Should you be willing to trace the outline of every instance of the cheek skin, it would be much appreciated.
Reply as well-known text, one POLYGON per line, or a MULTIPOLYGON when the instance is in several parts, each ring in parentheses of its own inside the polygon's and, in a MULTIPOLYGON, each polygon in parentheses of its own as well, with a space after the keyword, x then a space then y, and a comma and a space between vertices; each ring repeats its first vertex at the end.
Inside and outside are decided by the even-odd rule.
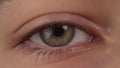
MULTIPOLYGON (((33 56, 32 54, 32 56, 28 55, 29 56, 25 55, 21 55, 21 52, 17 51, 19 52, 14 52, 14 50, 9 52, 10 53, 6 53, 2 54, 5 55, 1 58, 5 58, 2 63, 5 67, 6 68, 7 68, 8 65, 9 67, 10 68, 40 68, 38 67, 43 68, 107 68, 107 65, 105 64, 108 64, 112 61, 109 61, 113 58, 109 57, 111 54, 109 54, 106 52, 105 51, 104 47, 103 49, 96 49, 86 53, 78 55, 66 60, 66 59, 59 62, 47 64, 39 64, 42 63, 41 60, 38 60, 36 63, 35 57, 36 55, 33 56), (12 60, 12 64, 11 62, 12 60)), ((23 51, 22 52, 23 54, 23 51)))

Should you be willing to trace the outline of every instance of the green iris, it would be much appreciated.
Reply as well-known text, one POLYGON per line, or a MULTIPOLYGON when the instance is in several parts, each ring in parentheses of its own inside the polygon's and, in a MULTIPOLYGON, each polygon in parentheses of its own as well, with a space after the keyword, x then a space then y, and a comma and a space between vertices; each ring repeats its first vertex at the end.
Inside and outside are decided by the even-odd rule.
POLYGON ((73 39, 74 31, 75 30, 74 27, 67 25, 62 25, 56 24, 54 25, 53 25, 43 29, 40 34, 41 37, 44 42, 49 46, 54 47, 58 47, 65 46, 67 44, 73 39))

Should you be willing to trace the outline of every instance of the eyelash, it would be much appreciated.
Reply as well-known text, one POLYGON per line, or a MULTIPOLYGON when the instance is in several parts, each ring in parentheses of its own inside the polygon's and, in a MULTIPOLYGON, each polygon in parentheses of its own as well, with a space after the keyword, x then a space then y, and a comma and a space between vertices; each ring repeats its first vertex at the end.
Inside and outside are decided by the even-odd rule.
POLYGON ((77 53, 84 52, 96 47, 97 47, 97 44, 95 43, 99 43, 102 39, 103 40, 101 35, 100 32, 96 31, 99 29, 94 29, 96 28, 92 26, 94 25, 89 24, 91 25, 81 23, 80 25, 80 23, 76 23, 69 21, 58 21, 58 23, 55 22, 57 21, 52 21, 54 22, 49 22, 46 24, 42 25, 37 28, 36 28, 30 32, 25 36, 23 38, 18 44, 13 47, 13 48, 17 48, 16 47, 23 49, 21 50, 25 50, 25 52, 30 53, 37 53, 37 56, 41 55, 42 56, 46 56, 44 55, 50 56, 54 56, 66 54, 77 53), (56 24, 65 25, 63 24, 73 26, 78 28, 81 29, 89 34, 90 34, 91 38, 91 41, 87 43, 79 45, 79 44, 74 45, 76 46, 70 47, 64 47, 56 49, 50 50, 48 50, 36 47, 31 47, 30 45, 26 45, 25 41, 29 40, 32 35, 46 27, 53 25, 56 24))

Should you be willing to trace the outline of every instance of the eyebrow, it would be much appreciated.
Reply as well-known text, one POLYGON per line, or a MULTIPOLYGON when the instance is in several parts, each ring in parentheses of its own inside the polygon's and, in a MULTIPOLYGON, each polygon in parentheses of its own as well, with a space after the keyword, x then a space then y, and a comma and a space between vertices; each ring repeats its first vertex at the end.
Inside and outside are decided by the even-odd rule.
POLYGON ((0 4, 4 2, 5 1, 7 0, 0 0, 0 4))
POLYGON ((1 6, 4 2, 8 2, 10 0, 0 0, 0 4, 1 6))

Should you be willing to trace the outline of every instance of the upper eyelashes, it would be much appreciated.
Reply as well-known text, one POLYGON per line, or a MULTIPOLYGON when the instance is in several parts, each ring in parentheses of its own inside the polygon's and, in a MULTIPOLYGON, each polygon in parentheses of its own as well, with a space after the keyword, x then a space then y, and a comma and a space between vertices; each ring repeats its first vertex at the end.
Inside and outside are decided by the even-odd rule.
POLYGON ((19 29, 16 33, 20 34, 21 31, 23 33, 20 35, 18 35, 24 39, 27 39, 34 33, 38 30, 39 31, 42 27, 46 26, 45 27, 49 25, 49 26, 55 24, 63 24, 72 25, 76 27, 80 27, 80 29, 82 29, 89 33, 90 33, 97 36, 97 35, 101 36, 99 35, 103 36, 103 34, 106 34, 106 31, 101 27, 95 23, 81 16, 76 14, 66 13, 52 13, 54 14, 50 14, 39 17, 33 20, 29 21, 29 23, 25 24, 21 29, 20 27, 20 31, 19 29), (27 38, 23 38, 26 36, 27 36, 27 38))

